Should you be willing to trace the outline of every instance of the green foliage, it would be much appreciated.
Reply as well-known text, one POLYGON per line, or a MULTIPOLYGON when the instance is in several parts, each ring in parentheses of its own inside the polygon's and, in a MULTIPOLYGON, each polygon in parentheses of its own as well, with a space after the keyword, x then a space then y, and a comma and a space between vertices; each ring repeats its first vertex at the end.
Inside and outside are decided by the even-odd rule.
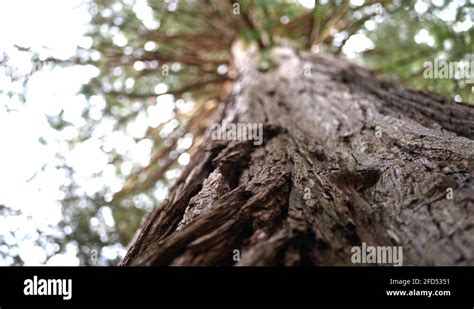
POLYGON ((374 49, 364 53, 363 58, 365 63, 380 72, 394 74, 399 76, 415 89, 424 89, 433 91, 453 98, 457 94, 463 102, 474 102, 474 94, 471 90, 471 86, 465 84, 465 79, 450 78, 446 79, 428 79, 423 76, 426 61, 433 63, 435 59, 441 59, 448 62, 468 62, 473 60, 474 28, 472 28, 473 14, 472 5, 464 4, 457 2, 459 6, 453 6, 453 2, 444 0, 442 5, 437 6, 432 4, 428 6, 423 14, 416 13, 414 7, 417 2, 404 1, 400 8, 391 14, 373 31, 367 31, 367 35, 374 43, 374 49), (440 17, 447 15, 447 12, 456 12, 453 20, 445 20, 440 17), (466 22, 472 25, 468 30, 461 26, 466 22), (424 37, 426 41, 420 42, 424 37))

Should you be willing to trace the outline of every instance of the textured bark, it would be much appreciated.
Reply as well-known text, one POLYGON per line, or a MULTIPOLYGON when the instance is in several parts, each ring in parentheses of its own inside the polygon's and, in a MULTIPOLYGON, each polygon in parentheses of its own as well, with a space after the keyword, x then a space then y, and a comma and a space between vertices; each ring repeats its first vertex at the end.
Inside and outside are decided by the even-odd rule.
POLYGON ((365 242, 372 245, 402 245, 404 252, 404 265, 474 265, 474 189, 473 185, 474 145, 474 108, 456 104, 429 93, 409 90, 396 80, 385 80, 364 69, 329 56, 295 52, 288 48, 274 49, 272 57, 277 67, 262 73, 252 61, 242 66, 241 74, 228 101, 214 121, 264 123, 264 145, 256 146, 250 141, 213 141, 208 131, 204 143, 171 191, 168 200, 149 216, 133 242, 121 265, 346 265, 351 263, 351 247, 365 242), (235 249, 240 249, 241 260, 235 263, 232 256, 235 249), (446 198, 450 187, 453 191, 453 200, 446 198))

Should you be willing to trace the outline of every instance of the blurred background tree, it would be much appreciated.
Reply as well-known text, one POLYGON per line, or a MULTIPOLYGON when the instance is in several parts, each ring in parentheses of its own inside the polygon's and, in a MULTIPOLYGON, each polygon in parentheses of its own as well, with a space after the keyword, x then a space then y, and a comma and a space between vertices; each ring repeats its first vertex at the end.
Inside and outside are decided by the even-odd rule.
MULTIPOLYGON (((350 59, 383 74, 396 75, 413 88, 435 91, 465 104, 474 101, 473 93, 466 79, 427 79, 423 77, 424 63, 436 59, 459 62, 472 60, 474 30, 472 26, 474 13, 472 0, 397 0, 393 1, 357 0, 348 1, 300 0, 239 0, 222 1, 206 0, 96 0, 84 3, 91 16, 87 36, 91 39, 88 47, 78 47, 76 56, 67 60, 54 57, 42 57, 31 48, 17 46, 17 52, 27 53, 33 62, 63 67, 78 65, 95 68, 95 76, 83 85, 80 92, 85 98, 86 104, 82 110, 83 125, 79 126, 69 120, 63 112, 47 118, 54 130, 66 132, 72 128, 78 133, 67 139, 70 151, 90 147, 100 150, 92 160, 102 168, 84 176, 84 168, 72 167, 61 151, 57 152, 58 164, 53 168, 63 171, 69 181, 60 187, 64 194, 58 200, 62 206, 62 219, 55 232, 47 233, 39 228, 37 244, 40 248, 53 247, 47 253, 47 258, 66 251, 69 245, 73 245, 82 265, 115 265, 123 256, 124 250, 136 231, 144 214, 160 204, 166 196, 167 189, 177 177, 201 141, 209 120, 221 102, 237 74, 231 55, 231 48, 236 39, 241 39, 247 44, 256 43, 261 51, 263 65, 272 65, 265 62, 265 51, 275 45, 291 45, 298 49, 310 49, 316 53, 333 53, 350 59)), ((11 264, 22 264, 15 241, 7 241, 0 235, 0 254, 11 257, 11 264)), ((24 92, 4 87, 1 92, 24 101, 24 92)), ((0 209, 5 218, 22 215, 4 205, 0 209)), ((9 54, 1 53, 0 62, 5 69, 9 67, 9 54)), ((18 80, 26 87, 29 77, 10 75, 12 80, 18 80)), ((81 160, 80 151, 77 160, 81 160)))

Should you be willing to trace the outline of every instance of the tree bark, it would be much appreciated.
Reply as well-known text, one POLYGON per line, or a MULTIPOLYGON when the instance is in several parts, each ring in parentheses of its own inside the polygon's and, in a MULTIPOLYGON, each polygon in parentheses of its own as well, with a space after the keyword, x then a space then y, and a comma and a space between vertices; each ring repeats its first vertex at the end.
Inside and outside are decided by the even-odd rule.
POLYGON ((214 120, 247 123, 264 123, 264 144, 256 147, 252 141, 212 141, 209 129, 200 148, 171 190, 165 203, 150 214, 131 246, 121 265, 351 265, 351 248, 361 244, 403 247, 404 265, 474 265, 474 190, 473 186, 474 144, 474 108, 460 105, 429 93, 409 90, 398 81, 379 78, 374 73, 334 57, 295 51, 289 48, 276 48, 271 55, 277 67, 265 72, 259 71, 254 58, 241 67, 239 77, 228 100, 214 120), (240 260, 234 261, 235 249, 240 251, 240 260))

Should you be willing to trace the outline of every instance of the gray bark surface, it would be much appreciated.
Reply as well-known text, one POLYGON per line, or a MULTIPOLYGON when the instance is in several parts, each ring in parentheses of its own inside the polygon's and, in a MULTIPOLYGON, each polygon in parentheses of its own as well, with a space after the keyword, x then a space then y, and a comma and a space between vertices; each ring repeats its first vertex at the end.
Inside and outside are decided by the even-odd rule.
POLYGON ((370 245, 403 246, 404 265, 474 265, 474 189, 473 185, 474 147, 474 108, 457 104, 429 93, 409 90, 398 81, 379 78, 372 72, 330 56, 296 52, 288 48, 275 49, 272 57, 277 66, 263 73, 254 62, 244 65, 231 95, 214 121, 264 123, 264 145, 256 146, 250 141, 214 141, 208 131, 201 147, 170 191, 167 201, 150 214, 132 244, 121 265, 351 265, 351 248, 365 242, 370 245), (241 261, 235 262, 232 258, 235 249, 240 250, 241 261), (447 198, 451 188, 453 199, 447 198))

